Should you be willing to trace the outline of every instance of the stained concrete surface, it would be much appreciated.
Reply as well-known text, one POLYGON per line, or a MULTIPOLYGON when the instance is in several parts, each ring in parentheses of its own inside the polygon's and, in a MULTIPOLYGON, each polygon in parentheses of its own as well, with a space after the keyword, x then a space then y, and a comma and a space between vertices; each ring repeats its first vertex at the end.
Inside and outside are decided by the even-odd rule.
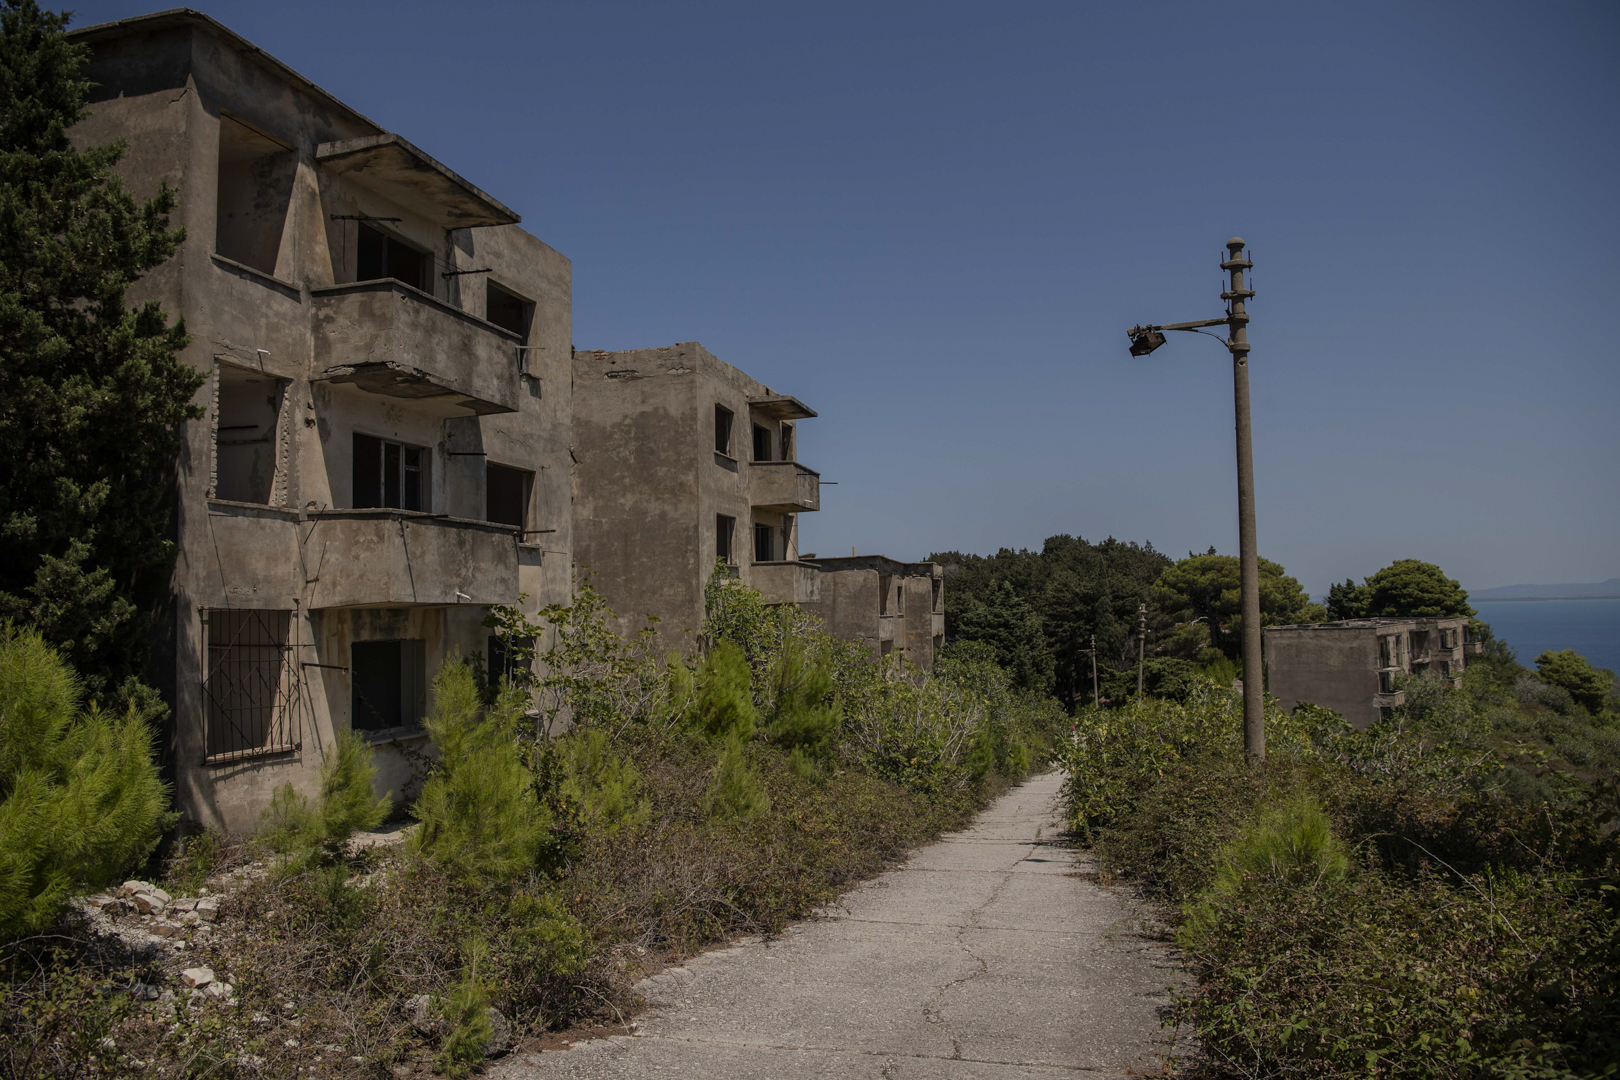
POLYGON ((629 1033, 552 1051, 514 1055, 491 1070, 501 1080, 625 1078, 940 1078, 944 1080, 1000 1080, 1085 1074, 1160 1073, 1173 1046, 1157 1015, 1170 985, 1183 979, 1169 950, 1139 933, 1140 912, 1128 899, 1086 880, 1086 861, 1062 843, 1056 802, 1061 776, 1036 777, 998 800, 966 830, 919 850, 905 864, 852 891, 840 904, 774 938, 756 939, 701 955, 640 984, 650 1009, 634 1019, 629 1033))

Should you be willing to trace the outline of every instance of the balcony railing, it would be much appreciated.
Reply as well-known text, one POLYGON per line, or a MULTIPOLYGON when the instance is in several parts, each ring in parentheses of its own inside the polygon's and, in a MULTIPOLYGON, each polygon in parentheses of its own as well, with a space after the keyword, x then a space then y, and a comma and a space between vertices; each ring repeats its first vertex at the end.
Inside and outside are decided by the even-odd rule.
POLYGON ((310 513, 303 559, 311 608, 483 605, 513 603, 518 593, 517 528, 391 509, 338 509, 310 513))
POLYGON ((750 502, 753 507, 775 512, 790 513, 817 511, 819 507, 819 474, 793 461, 752 462, 750 477, 750 502))
POLYGON ((353 384, 374 394, 446 405, 454 415, 516 412, 521 401, 519 336, 452 307, 398 280, 386 279, 312 290, 316 381, 353 384))
POLYGON ((766 604, 799 604, 819 602, 821 598, 821 577, 819 569, 813 564, 801 562, 755 562, 749 569, 749 584, 763 594, 766 604))

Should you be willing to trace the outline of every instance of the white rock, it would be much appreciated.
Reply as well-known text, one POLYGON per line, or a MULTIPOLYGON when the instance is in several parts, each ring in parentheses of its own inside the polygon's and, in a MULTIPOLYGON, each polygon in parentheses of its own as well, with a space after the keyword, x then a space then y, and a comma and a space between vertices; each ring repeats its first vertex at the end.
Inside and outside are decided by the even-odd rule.
POLYGON ((149 933, 162 938, 171 938, 181 932, 182 928, 179 924, 163 919, 156 919, 148 928, 149 933))
POLYGON ((497 1057, 506 1053, 511 1044, 512 1028, 510 1023, 499 1010, 492 1006, 487 1010, 492 1029, 492 1034, 485 1047, 485 1058, 497 1057))
POLYGON ((149 883, 134 879, 129 879, 119 889, 117 895, 122 896, 131 896, 138 892, 151 892, 157 887, 149 883))
POLYGON ((211 896, 198 899, 195 904, 193 909, 201 919, 211 922, 218 918, 219 898, 211 896))
POLYGON ((200 924, 200 917, 196 911, 186 911, 179 914, 177 921, 181 924, 189 926, 200 924))
POLYGON ((215 980, 215 974, 211 968, 203 966, 186 969, 181 972, 181 980, 188 987, 197 988, 206 986, 215 980))
POLYGON ((160 893, 150 892, 136 892, 131 898, 137 911, 143 914, 156 914, 161 912, 165 909, 167 902, 160 893))
POLYGON ((222 1000, 230 1000, 234 994, 234 988, 230 983, 216 981, 210 983, 203 987, 205 993, 222 1000))
POLYGON ((175 912, 189 912, 195 908, 197 901, 195 898, 180 898, 172 901, 168 909, 175 912))

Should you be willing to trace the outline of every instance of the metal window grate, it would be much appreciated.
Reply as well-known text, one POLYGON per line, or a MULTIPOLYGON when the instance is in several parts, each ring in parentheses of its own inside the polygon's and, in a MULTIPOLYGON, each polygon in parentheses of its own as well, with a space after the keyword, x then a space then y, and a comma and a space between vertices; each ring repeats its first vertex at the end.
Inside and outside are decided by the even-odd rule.
POLYGON ((301 750, 302 693, 296 645, 290 641, 293 612, 286 610, 224 609, 205 613, 206 661, 203 695, 205 711, 205 763, 216 763, 301 750))

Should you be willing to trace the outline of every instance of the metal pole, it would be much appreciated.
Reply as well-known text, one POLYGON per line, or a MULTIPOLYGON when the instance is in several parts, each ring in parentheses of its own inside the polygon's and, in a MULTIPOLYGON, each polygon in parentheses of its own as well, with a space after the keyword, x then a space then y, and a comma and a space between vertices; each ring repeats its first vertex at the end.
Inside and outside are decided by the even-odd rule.
POLYGON ((1142 696, 1144 688, 1145 641, 1146 627, 1146 610, 1145 603, 1139 603, 1139 654, 1137 692, 1138 697, 1142 696))
POLYGON ((1096 652, 1095 637, 1093 633, 1090 637, 1091 649, 1090 647, 1091 668, 1093 687, 1093 706, 1100 705, 1099 695, 1096 652))
POLYGON ((1266 754, 1263 709, 1264 682, 1249 387, 1246 299, 1254 294, 1244 285, 1244 271, 1253 266, 1243 255, 1244 242, 1240 237, 1227 241, 1229 256, 1220 267, 1230 272, 1230 287, 1222 297, 1230 302, 1228 347, 1233 360, 1240 541, 1241 603, 1245 754, 1252 765, 1262 763, 1266 754))

